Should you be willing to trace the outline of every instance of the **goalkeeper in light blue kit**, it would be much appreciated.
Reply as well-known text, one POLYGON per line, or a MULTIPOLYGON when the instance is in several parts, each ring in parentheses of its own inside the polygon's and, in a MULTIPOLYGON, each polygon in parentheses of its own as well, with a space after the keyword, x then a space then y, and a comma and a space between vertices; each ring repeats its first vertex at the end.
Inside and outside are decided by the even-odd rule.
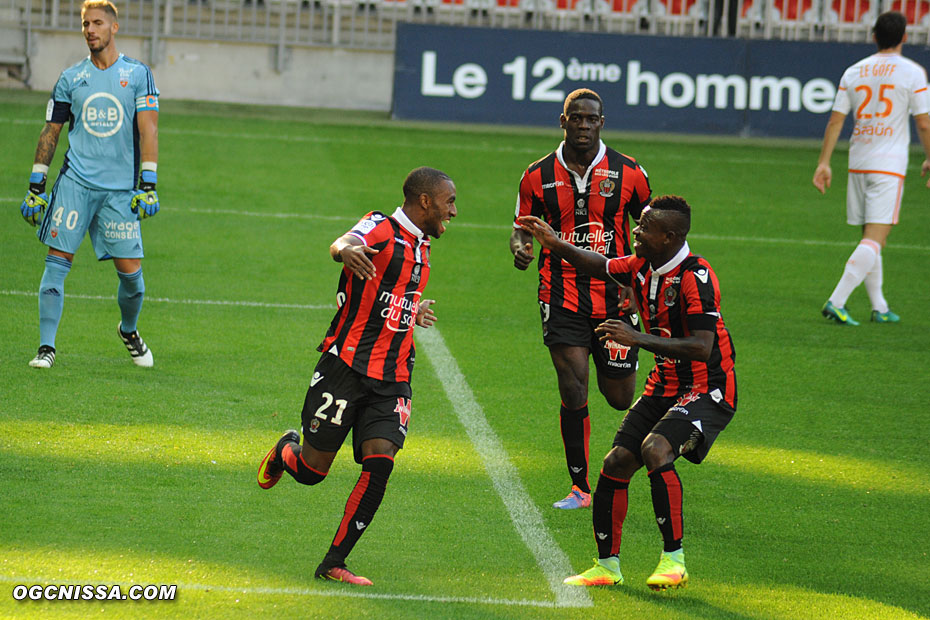
POLYGON ((98 260, 112 259, 119 279, 118 300, 121 316, 118 333, 136 365, 152 367, 154 358, 136 329, 145 290, 141 266, 143 250, 139 220, 155 215, 160 208, 156 192, 158 144, 157 134, 158 94, 150 68, 117 52, 114 39, 119 27, 116 7, 108 0, 86 0, 82 6, 82 31, 91 55, 62 72, 48 104, 45 126, 39 138, 27 195, 21 206, 22 216, 33 226, 39 224, 38 238, 49 247, 39 291, 40 345, 36 357, 28 363, 35 368, 51 368, 56 360, 55 339, 63 309, 65 279, 85 234, 89 234, 98 260), (51 193, 46 193, 46 177, 65 121, 69 122, 69 147, 51 193))

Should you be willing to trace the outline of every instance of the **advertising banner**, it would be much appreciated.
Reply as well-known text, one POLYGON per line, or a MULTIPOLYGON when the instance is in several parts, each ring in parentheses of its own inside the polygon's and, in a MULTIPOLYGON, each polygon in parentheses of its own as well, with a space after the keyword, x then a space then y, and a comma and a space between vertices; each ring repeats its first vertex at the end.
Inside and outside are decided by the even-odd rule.
MULTIPOLYGON (((814 42, 695 38, 436 26, 398 23, 392 112, 395 118, 552 126, 557 123, 564 97, 575 88, 588 87, 602 95, 608 128, 618 130, 769 136, 821 137, 844 68, 876 51, 875 45, 814 42)), ((930 60, 930 48, 905 45, 904 54, 926 67, 930 60)))

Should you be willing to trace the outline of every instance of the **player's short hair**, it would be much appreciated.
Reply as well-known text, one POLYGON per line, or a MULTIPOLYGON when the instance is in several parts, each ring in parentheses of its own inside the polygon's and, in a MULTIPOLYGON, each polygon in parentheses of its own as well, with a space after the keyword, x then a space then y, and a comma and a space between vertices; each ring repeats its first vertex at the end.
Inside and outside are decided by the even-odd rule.
POLYGON ((438 184, 444 181, 451 181, 451 178, 445 173, 439 170, 425 166, 414 169, 410 172, 406 178, 403 185, 403 191, 405 202, 412 203, 416 202, 421 194, 425 194, 433 196, 438 184))
POLYGON ((575 90, 570 93, 565 100, 563 108, 563 114, 568 117, 568 111, 572 103, 579 99, 588 99, 596 101, 599 105, 600 115, 603 116, 603 104, 599 95, 593 90, 585 88, 581 88, 575 90))
POLYGON ((660 211, 671 216, 667 224, 668 229, 674 231, 684 239, 690 230, 691 216, 691 208, 684 198, 674 195, 664 195, 654 198, 649 205, 650 209, 654 211, 660 211))
POLYGON ((876 43, 879 49, 887 49, 895 47, 903 40, 906 31, 907 23, 907 19, 902 13, 894 11, 888 11, 878 16, 873 29, 876 43))
POLYGON ((82 18, 87 10, 94 9, 99 9, 111 16, 114 21, 117 21, 118 17, 118 11, 115 5, 109 0, 84 0, 81 9, 81 14, 82 18))

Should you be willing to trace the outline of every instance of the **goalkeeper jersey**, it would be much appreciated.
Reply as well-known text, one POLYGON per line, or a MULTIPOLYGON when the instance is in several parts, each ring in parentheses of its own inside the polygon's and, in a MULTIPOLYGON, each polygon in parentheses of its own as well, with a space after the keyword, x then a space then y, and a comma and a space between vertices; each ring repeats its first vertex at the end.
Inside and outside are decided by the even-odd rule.
POLYGON ((56 123, 69 122, 68 134, 69 145, 60 174, 64 174, 91 188, 110 190, 128 190, 135 187, 139 171, 139 135, 136 119, 137 110, 158 110, 158 92, 151 71, 145 64, 120 54, 116 62, 105 70, 98 69, 88 57, 62 72, 48 105, 46 121, 56 123))

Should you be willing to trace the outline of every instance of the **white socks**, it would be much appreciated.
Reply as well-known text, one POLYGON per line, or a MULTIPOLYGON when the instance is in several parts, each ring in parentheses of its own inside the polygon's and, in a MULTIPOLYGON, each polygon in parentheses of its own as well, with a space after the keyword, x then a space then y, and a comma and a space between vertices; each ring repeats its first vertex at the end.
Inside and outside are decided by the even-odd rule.
POLYGON ((879 252, 872 267, 872 268, 866 276, 864 282, 867 291, 872 304, 872 309, 880 313, 888 313, 889 307, 884 297, 882 288, 883 278, 882 257, 879 252))
POLYGON ((878 243, 869 239, 863 239, 850 256, 845 266, 844 272, 829 299, 835 307, 843 308, 854 289, 865 280, 871 274, 875 275, 866 285, 874 307, 876 303, 876 299, 880 299, 886 311, 888 310, 881 292, 882 277, 880 255, 881 248, 878 243), (873 286, 877 296, 873 296, 873 286))

